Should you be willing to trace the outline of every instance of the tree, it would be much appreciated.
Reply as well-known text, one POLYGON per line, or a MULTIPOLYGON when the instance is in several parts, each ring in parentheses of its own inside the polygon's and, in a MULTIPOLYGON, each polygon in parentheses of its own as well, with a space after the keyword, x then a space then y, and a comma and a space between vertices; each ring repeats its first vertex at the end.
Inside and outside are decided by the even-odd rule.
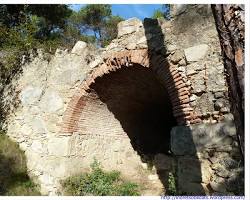
POLYGON ((118 23, 124 20, 122 17, 118 16, 110 16, 106 21, 103 32, 103 46, 105 46, 109 43, 110 43, 111 40, 117 37, 118 32, 117 25, 118 23))
POLYGON ((53 30, 59 29, 63 29, 66 24, 67 19, 69 18, 72 13, 72 10, 68 8, 68 5, 49 5, 43 4, 39 5, 33 4, 34 5, 29 5, 28 9, 32 14, 37 16, 39 17, 38 26, 40 27, 39 31, 40 32, 36 35, 41 38, 45 37, 49 37, 49 36, 53 30))
POLYGON ((78 12, 73 13, 72 17, 71 18, 71 23, 75 25, 74 26, 78 27, 79 30, 81 30, 81 33, 86 33, 90 30, 93 31, 94 35, 100 46, 104 47, 106 45, 113 39, 117 36, 117 24, 124 19, 119 16, 113 16, 111 10, 111 6, 106 4, 93 4, 95 5, 90 4, 80 9, 80 11, 78 12))
POLYGON ((25 14, 27 7, 27 5, 11 4, 1 4, 0 7, 0 24, 1 26, 5 26, 9 28, 10 27, 19 25, 24 18, 25 18, 25 14))
POLYGON ((67 18, 71 15, 72 11, 67 5, 47 5, 43 4, 39 5, 35 4, 29 5, 25 4, 17 5, 8 4, 6 5, 0 5, 0 25, 5 26, 9 28, 13 27, 18 26, 23 23, 32 23, 33 16, 37 16, 36 21, 38 29, 37 37, 40 38, 49 37, 52 31, 56 29, 61 29, 65 26, 67 18))
POLYGON ((76 18, 76 20, 81 24, 87 28, 93 31, 96 38, 97 40, 99 37, 100 41, 102 41, 103 31, 102 31, 107 19, 111 16, 111 6, 106 4, 90 4, 80 9, 76 18))
POLYGON ((236 128, 237 128, 238 136, 242 152, 244 155, 244 77, 245 65, 244 61, 245 37, 245 29, 244 8, 243 6, 234 4, 226 4, 224 5, 212 5, 212 8, 220 40, 224 62, 225 69, 227 70, 228 75, 227 80, 229 87, 229 94, 231 105, 231 110, 234 116, 236 128))

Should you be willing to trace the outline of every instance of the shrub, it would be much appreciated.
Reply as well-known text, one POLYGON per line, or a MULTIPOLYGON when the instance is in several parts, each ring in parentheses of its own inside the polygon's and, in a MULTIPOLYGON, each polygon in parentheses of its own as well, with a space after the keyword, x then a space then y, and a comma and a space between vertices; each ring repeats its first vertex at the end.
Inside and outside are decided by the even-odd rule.
POLYGON ((24 196, 31 195, 40 195, 40 194, 37 187, 30 179, 27 174, 26 159, 24 153, 21 151, 16 143, 11 141, 5 134, 0 132, 0 188, 0 195, 16 195, 21 196, 26 195, 24 196))
POLYGON ((176 195, 177 193, 176 187, 176 183, 175 178, 172 172, 169 172, 168 181, 168 189, 169 195, 176 195))
POLYGON ((135 196, 139 195, 139 187, 137 184, 123 180, 121 176, 120 172, 116 171, 106 172, 101 168, 100 163, 95 160, 91 165, 91 173, 84 173, 77 176, 70 177, 63 181, 62 185, 66 194, 66 195, 87 196, 93 196, 91 195, 98 196, 135 196))

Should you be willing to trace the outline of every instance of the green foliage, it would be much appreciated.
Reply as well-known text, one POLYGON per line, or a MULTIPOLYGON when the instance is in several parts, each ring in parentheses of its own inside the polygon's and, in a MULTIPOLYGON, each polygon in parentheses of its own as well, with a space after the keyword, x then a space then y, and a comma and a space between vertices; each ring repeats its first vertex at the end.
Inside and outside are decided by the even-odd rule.
POLYGON ((161 9, 159 9, 155 10, 153 16, 151 17, 155 19, 160 18, 164 18, 168 20, 170 20, 171 16, 170 18, 170 4, 163 4, 161 9))
POLYGON ((103 41, 102 39, 103 46, 105 46, 111 42, 111 40, 112 40, 117 37, 118 32, 117 28, 117 24, 125 19, 121 18, 123 17, 117 16, 110 16, 106 21, 105 25, 103 29, 103 41))
POLYGON ((26 159, 24 153, 19 149, 18 145, 10 140, 4 133, 0 132, 0 188, 0 195, 20 195, 18 196, 27 195, 40 195, 40 194, 37 187, 29 178, 27 174, 26 159))
POLYGON ((78 14, 79 20, 85 25, 89 27, 95 31, 99 31, 103 25, 104 25, 107 18, 111 16, 111 5, 105 4, 88 4, 88 5, 82 8, 81 9, 78 14))
POLYGON ((169 172, 168 181, 168 189, 169 195, 176 195, 177 194, 176 183, 175 178, 173 174, 174 173, 169 172))
POLYGON ((152 18, 155 19, 164 17, 164 13, 160 10, 159 9, 155 10, 153 15, 152 18))
POLYGON ((7 26, 8 28, 12 27, 17 26, 25 22, 31 22, 33 16, 36 16, 36 20, 38 27, 38 29, 36 33, 36 37, 41 39, 47 37, 51 34, 52 30, 59 29, 63 28, 66 23, 67 18, 72 14, 72 10, 68 8, 68 5, 59 5, 39 4, 41 5, 33 4, 29 5, 25 4, 16 5, 8 4, 6 5, 0 5, 0 26, 7 26))
POLYGON ((119 16, 113 16, 111 12, 111 5, 105 4, 90 4, 86 6, 82 8, 81 8, 79 12, 74 12, 71 18, 71 22, 83 32, 89 30, 93 31, 94 34, 96 39, 99 43, 99 45, 103 47, 105 46, 113 39, 117 36, 117 24, 124 19, 119 16))
POLYGON ((120 195, 129 196, 134 196, 139 195, 139 187, 137 184, 122 180, 120 177, 121 176, 120 172, 116 171, 106 172, 101 169, 100 163, 95 160, 91 165, 91 172, 87 173, 81 174, 77 176, 70 177, 63 181, 62 184, 67 195, 86 196, 122 196, 120 195))

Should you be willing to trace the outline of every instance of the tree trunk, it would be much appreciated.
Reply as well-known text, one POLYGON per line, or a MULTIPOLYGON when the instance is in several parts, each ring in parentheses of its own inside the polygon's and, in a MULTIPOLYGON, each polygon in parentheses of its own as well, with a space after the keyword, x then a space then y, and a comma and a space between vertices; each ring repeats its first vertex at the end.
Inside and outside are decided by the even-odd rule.
POLYGON ((244 10, 244 6, 240 5, 232 4, 227 4, 225 5, 212 5, 212 8, 216 25, 220 40, 224 62, 225 69, 228 75, 227 77, 227 81, 229 88, 229 96, 231 104, 231 111, 234 116, 237 133, 242 153, 244 154, 244 71, 245 65, 244 61, 245 41, 245 27, 244 10))

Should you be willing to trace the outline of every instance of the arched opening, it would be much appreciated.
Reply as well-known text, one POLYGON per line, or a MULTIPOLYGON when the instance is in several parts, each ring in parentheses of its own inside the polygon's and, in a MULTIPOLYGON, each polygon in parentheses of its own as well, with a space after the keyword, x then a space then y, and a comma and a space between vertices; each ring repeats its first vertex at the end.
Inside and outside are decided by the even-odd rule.
MULTIPOLYGON (((166 153, 169 151, 170 133, 171 128, 177 125, 173 115, 170 101, 166 89, 157 79, 151 69, 143 67, 135 63, 132 67, 122 68, 116 71, 98 78, 94 81, 96 82, 90 86, 90 95, 100 102, 98 103, 98 107, 105 107, 113 114, 115 119, 118 120, 124 132, 117 134, 126 134, 130 139, 131 146, 141 155, 146 154, 166 153)), ((106 128, 110 127, 110 132, 118 132, 109 117, 102 116, 103 123, 98 123, 99 119, 95 119, 96 123, 95 126, 103 126, 98 129, 105 131, 106 128)), ((82 120, 83 125, 88 121, 82 120)))

